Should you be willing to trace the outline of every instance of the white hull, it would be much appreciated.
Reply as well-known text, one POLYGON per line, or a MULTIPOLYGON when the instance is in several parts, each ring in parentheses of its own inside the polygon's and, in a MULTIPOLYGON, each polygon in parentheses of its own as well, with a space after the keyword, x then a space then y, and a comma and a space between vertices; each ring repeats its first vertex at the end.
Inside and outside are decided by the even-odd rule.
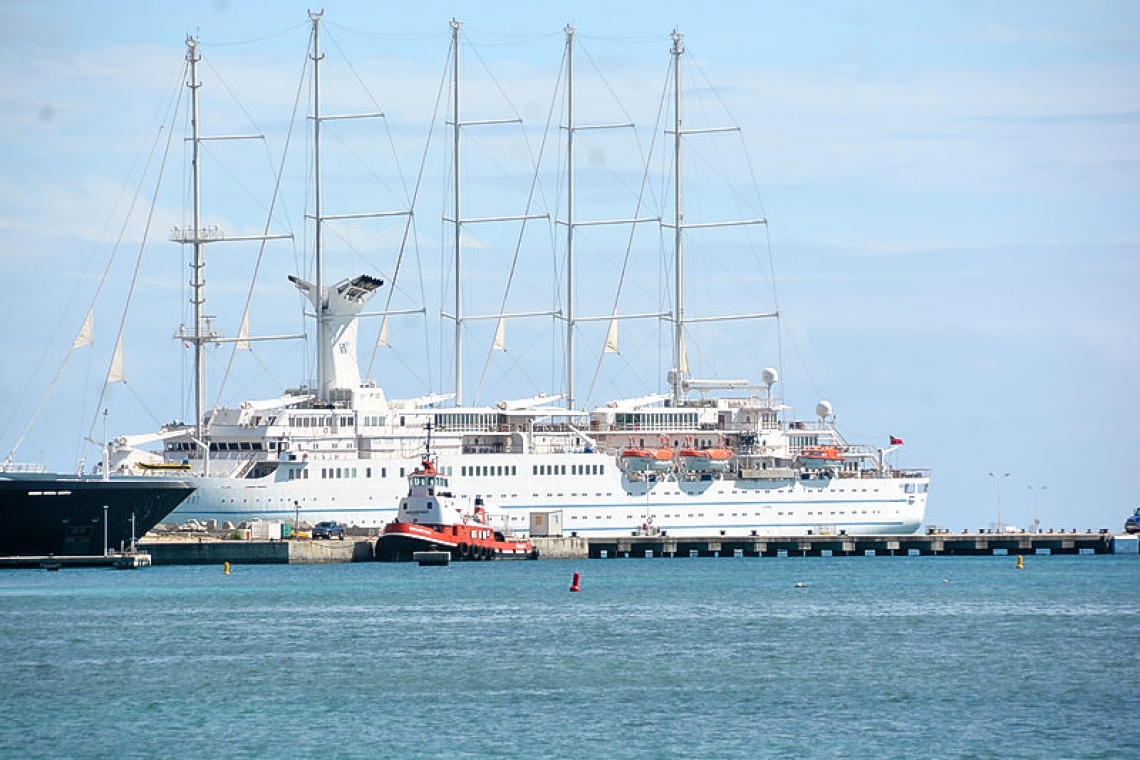
MULTIPOLYGON (((463 498, 485 497, 508 513, 513 531, 527 534, 531 512, 563 511, 563 530, 583 536, 618 536, 642 529, 647 524, 676 536, 802 535, 844 531, 852 535, 914 533, 924 521, 928 477, 819 478, 765 481, 713 477, 679 480, 672 475, 631 478, 620 471, 612 455, 576 453, 564 455, 464 455, 440 459, 441 470, 450 473, 453 490, 463 498), (536 467, 559 468, 600 474, 567 476, 529 475, 536 467), (464 467, 482 473, 485 467, 496 475, 463 476, 464 467), (506 461, 516 474, 497 475, 506 461)), ((376 529, 393 519, 406 487, 406 475, 419 463, 416 458, 398 459, 313 460, 303 464, 283 463, 273 476, 261 478, 202 477, 190 479, 199 490, 170 515, 169 521, 208 520, 239 522, 257 518, 307 521, 331 520, 376 529), (290 479, 289 470, 304 467, 314 474, 341 470, 341 477, 290 479)))

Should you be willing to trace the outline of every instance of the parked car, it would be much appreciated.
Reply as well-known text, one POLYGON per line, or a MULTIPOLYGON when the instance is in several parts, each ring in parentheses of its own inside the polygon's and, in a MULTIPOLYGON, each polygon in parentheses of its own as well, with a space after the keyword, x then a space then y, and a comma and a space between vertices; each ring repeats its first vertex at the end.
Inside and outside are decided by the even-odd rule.
POLYGON ((336 538, 341 540, 345 540, 345 526, 333 521, 324 521, 316 524, 313 529, 312 536, 315 539, 331 539, 336 538))
POLYGON ((1127 517, 1124 526, 1125 532, 1131 534, 1136 533, 1140 533, 1140 507, 1135 509, 1133 514, 1127 517))

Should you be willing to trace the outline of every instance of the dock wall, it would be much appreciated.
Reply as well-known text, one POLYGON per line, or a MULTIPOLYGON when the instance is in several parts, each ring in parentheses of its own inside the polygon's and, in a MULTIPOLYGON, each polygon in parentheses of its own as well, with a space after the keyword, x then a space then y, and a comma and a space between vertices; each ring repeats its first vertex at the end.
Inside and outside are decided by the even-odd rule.
POLYGON ((587 539, 579 537, 532 537, 530 540, 539 552, 539 559, 583 559, 589 557, 589 544, 587 539))
POLYGON ((219 564, 226 562, 237 564, 312 564, 369 561, 374 559, 374 539, 352 540, 341 541, 244 540, 170 541, 139 542, 140 549, 150 554, 154 565, 219 564))
MULTIPOLYGON (((1103 533, 1051 533, 1047 534, 946 534, 895 536, 877 536, 709 537, 693 538, 662 535, 597 538, 573 536, 532 538, 541 559, 728 557, 914 556, 984 556, 998 554, 1138 554, 1138 537, 1103 533)), ((160 539, 139 541, 139 549, 156 565, 231 564, 308 564, 374 561, 375 539, 369 536, 343 540, 174 540, 160 539)), ((0 558, 0 567, 38 566, 44 558, 0 558)), ((107 558, 73 558, 64 565, 85 561, 95 565, 111 564, 107 558)))

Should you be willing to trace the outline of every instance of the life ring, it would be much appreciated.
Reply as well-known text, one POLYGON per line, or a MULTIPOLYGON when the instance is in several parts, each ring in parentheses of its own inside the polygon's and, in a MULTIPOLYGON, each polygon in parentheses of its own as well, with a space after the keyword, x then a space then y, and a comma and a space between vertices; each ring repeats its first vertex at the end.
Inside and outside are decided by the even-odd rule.
POLYGON ((330 428, 327 427, 323 428, 323 433, 325 433, 325 434, 329 433, 329 429, 330 428))
POLYGON ((469 545, 465 542, 461 542, 458 546, 459 551, 459 555, 461 559, 467 559, 470 553, 470 549, 469 545))

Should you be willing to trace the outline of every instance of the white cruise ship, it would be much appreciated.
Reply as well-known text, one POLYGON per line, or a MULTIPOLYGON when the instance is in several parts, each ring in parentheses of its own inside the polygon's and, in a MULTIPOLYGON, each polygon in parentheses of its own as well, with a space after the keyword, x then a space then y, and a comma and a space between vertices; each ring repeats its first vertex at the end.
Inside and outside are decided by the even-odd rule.
MULTIPOLYGON (((255 518, 309 521, 332 520, 376 529, 394 518, 410 472, 420 464, 429 428, 433 456, 459 499, 489 501, 509 516, 511 529, 525 535, 537 513, 559 513, 565 534, 608 536, 663 532, 671 536, 849 534, 902 534, 916 532, 924 520, 929 482, 927 471, 893 468, 887 456, 900 441, 881 447, 849 442, 837 432, 831 405, 821 400, 810 420, 795 420, 780 400, 778 371, 757 364, 758 381, 695 378, 687 371, 683 287, 675 286, 674 308, 658 317, 670 323, 672 360, 667 392, 614 400, 591 410, 574 410, 572 374, 566 381, 570 392, 499 401, 486 407, 462 405, 461 362, 456 358, 456 393, 432 393, 416 399, 391 399, 377 383, 361 378, 356 355, 357 323, 365 306, 385 284, 373 274, 326 281, 319 251, 323 218, 316 193, 316 282, 290 277, 313 309, 317 349, 315 382, 263 400, 206 410, 200 388, 194 424, 172 423, 153 434, 115 438, 111 446, 111 472, 178 476, 198 489, 168 519, 239 522, 255 518)), ((677 93, 670 128, 677 191, 673 219, 653 221, 675 239, 670 283, 685 283, 683 234, 700 225, 685 223, 682 212, 680 161, 685 140, 692 136, 682 128, 680 97, 677 93)), ((193 282, 194 324, 179 336, 199 355, 216 339, 203 312, 204 282, 193 282)), ((177 241, 194 247, 196 277, 211 233, 189 228, 177 241)), ((674 33, 671 62, 675 93, 681 92, 682 38, 674 33)), ((320 14, 312 14, 311 58, 318 83, 320 14)), ((312 122, 317 128, 315 177, 320 181, 319 130, 323 118, 315 96, 312 122)), ((462 201, 455 185, 456 269, 458 273, 462 201)), ((196 42, 189 39, 190 88, 198 88, 196 42)), ((459 25, 453 21, 453 55, 458 73, 459 25)), ((568 249, 579 223, 567 212, 568 249)), ((459 130, 459 87, 455 87, 453 128, 459 130)), ((724 318, 745 322, 774 314, 735 315, 724 318)), ((458 332, 464 316, 457 300, 453 317, 458 332)), ((575 31, 568 27, 566 45, 572 57, 575 31)), ((562 127, 571 138, 578 127, 571 120, 562 127)))

